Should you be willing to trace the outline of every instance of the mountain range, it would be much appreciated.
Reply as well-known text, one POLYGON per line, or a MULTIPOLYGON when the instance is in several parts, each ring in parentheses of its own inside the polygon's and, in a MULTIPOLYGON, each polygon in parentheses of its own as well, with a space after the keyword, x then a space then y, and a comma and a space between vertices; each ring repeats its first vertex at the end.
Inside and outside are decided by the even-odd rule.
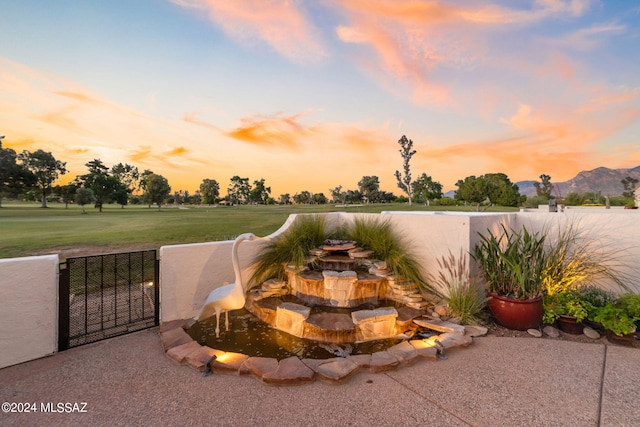
MULTIPOLYGON (((600 192, 601 195, 618 196, 624 192, 624 186, 621 182, 624 178, 631 177, 639 180, 636 189, 640 182, 640 165, 633 168, 627 168, 613 169, 602 167, 587 171, 581 171, 573 178, 563 182, 555 182, 551 176, 551 183, 555 185, 560 192, 561 196, 565 196, 569 193, 573 192, 577 193, 600 192)), ((541 182, 537 180, 518 181, 519 193, 528 197, 536 195, 535 182, 541 182)), ((446 192, 444 196, 454 197, 455 191, 446 192)), ((554 190, 554 195, 557 195, 556 190, 554 190)))
MULTIPOLYGON (((552 176, 551 183, 556 185, 562 196, 566 196, 569 193, 577 193, 598 192, 602 195, 617 196, 621 195, 625 191, 624 186, 621 181, 628 177, 636 178, 639 182, 636 186, 640 185, 640 165, 633 168, 610 169, 605 167, 599 167, 595 169, 587 171, 581 171, 573 178, 563 182, 554 182, 552 176)), ((536 196, 536 190, 534 183, 539 181, 533 180, 517 182, 520 194, 531 196, 536 196)))

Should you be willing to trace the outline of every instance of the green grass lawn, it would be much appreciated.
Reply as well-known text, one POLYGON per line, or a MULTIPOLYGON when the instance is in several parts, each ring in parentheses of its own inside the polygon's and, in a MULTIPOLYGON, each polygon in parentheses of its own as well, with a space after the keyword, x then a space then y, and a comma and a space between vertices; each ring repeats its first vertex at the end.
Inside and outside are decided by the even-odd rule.
MULTIPOLYGON (((164 207, 159 212, 157 207, 127 206, 123 209, 118 205, 105 205, 102 214, 92 207, 87 208, 87 215, 82 215, 80 206, 70 205, 67 210, 63 204, 51 203, 47 209, 42 209, 38 203, 17 203, 4 201, 0 210, 0 258, 16 257, 47 253, 56 253, 75 248, 91 248, 92 254, 114 252, 121 248, 125 250, 136 249, 156 249, 163 245, 227 240, 247 231, 262 237, 279 229, 291 213, 315 213, 339 211, 376 213, 386 210, 407 210, 474 211, 468 207, 433 206, 398 204, 376 204, 345 208, 332 205, 211 207, 164 207)), ((493 211, 515 211, 517 208, 494 208, 493 211)), ((77 256, 88 255, 80 252, 77 256)))

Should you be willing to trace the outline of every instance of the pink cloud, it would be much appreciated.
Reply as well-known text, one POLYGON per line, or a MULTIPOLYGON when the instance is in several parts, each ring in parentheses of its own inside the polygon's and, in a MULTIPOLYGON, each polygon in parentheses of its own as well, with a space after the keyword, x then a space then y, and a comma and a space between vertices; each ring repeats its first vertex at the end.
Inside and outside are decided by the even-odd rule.
POLYGON ((237 0, 229 1, 207 0, 172 0, 174 4, 182 7, 207 11, 210 19, 230 37, 241 44, 252 44, 257 40, 263 41, 281 55, 294 61, 302 63, 317 62, 325 58, 327 54, 318 31, 313 24, 307 17, 301 2, 296 2, 284 0, 277 0, 266 2, 262 0, 237 0))
MULTIPOLYGON (((356 62, 390 90, 410 99, 418 105, 455 106, 459 101, 453 95, 451 83, 441 77, 452 70, 470 69, 483 60, 488 39, 487 31, 530 25, 555 16, 579 16, 587 10, 591 2, 587 0, 537 0, 530 9, 517 9, 491 4, 460 6, 443 1, 381 0, 374 1, 360 0, 333 1, 334 7, 348 22, 337 27, 336 32, 340 40, 346 43, 367 46, 375 52, 374 59, 360 50, 356 62)), ((565 66, 560 70, 566 76, 572 71, 565 66)))
POLYGON ((609 148, 605 154, 600 149, 600 144, 606 141, 619 131, 640 119, 640 109, 637 102, 640 97, 640 89, 604 92, 598 91, 579 108, 554 104, 531 105, 522 103, 510 117, 501 119, 506 126, 504 137, 479 139, 450 145, 445 147, 429 144, 419 146, 417 158, 419 163, 429 170, 439 170, 446 175, 451 173, 441 165, 456 165, 455 170, 468 169, 468 175, 495 172, 515 171, 511 180, 531 179, 542 173, 548 173, 560 180, 569 179, 581 170, 605 165, 609 167, 629 167, 629 161, 634 166, 640 159, 637 146, 620 145, 615 149, 609 148))

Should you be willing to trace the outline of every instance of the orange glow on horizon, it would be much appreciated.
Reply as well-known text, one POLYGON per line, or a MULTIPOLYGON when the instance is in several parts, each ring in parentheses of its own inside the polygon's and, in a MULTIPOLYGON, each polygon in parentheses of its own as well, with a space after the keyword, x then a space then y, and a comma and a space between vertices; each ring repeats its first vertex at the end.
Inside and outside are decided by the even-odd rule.
MULTIPOLYGON (((120 12, 80 15, 92 25, 80 26, 53 7, 39 19, 52 25, 47 37, 18 28, 15 50, 8 44, 6 57, 0 57, 0 135, 6 135, 2 145, 17 151, 44 149, 66 163, 69 173, 60 179, 64 183, 86 172, 85 163, 98 158, 108 166, 123 162, 164 175, 174 190, 196 191, 203 179, 216 179, 224 196, 231 177, 237 175, 253 181, 264 178, 274 197, 306 191, 328 195, 331 188, 355 189, 362 176, 378 176, 382 190, 400 195, 393 172, 402 168, 397 141, 404 134, 414 141, 417 153, 410 164, 414 178, 425 172, 449 191, 464 177, 503 171, 512 181, 535 180, 544 172, 558 183, 595 167, 630 168, 640 165, 637 135, 640 128, 640 88, 637 83, 633 39, 634 23, 628 8, 585 0, 464 3, 445 0, 332 0, 317 3, 275 0, 265 9, 260 0, 170 0, 162 6, 144 4, 144 25, 133 28, 119 25, 120 12), (58 31, 58 20, 96 40, 94 50, 68 42, 68 32, 58 31), (70 61, 52 61, 45 52, 59 52, 70 61), (175 24, 165 28, 158 38, 158 22, 175 24), (193 31, 177 31, 193 24, 193 31), (121 34, 103 29, 117 27, 121 34)), ((17 2, 7 13, 29 13, 30 5, 17 2)))

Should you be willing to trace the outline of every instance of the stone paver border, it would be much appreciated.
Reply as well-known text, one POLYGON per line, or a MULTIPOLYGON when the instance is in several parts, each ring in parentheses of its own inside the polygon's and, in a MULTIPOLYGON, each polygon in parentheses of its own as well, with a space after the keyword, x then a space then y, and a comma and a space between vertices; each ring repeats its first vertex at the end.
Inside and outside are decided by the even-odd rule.
POLYGON ((386 350, 371 354, 351 355, 345 358, 338 357, 326 359, 303 359, 293 356, 279 361, 275 358, 253 357, 244 354, 223 351, 200 345, 187 334, 186 330, 190 325, 188 320, 175 320, 161 324, 159 331, 165 355, 177 363, 201 372, 207 371, 243 375, 251 374, 266 384, 275 385, 293 385, 309 383, 319 379, 332 384, 341 384, 361 371, 383 372, 414 364, 420 360, 436 361, 440 359, 439 355, 446 354, 449 350, 466 347, 473 343, 473 336, 458 333, 446 332, 430 338, 404 341, 386 350))

